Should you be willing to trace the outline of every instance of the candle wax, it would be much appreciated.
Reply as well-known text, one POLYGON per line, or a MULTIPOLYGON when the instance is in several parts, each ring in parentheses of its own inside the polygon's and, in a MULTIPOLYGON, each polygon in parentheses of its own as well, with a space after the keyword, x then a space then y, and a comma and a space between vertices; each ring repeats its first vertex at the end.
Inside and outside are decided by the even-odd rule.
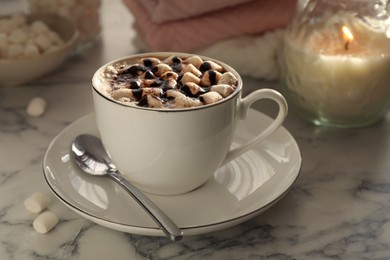
POLYGON ((284 79, 291 100, 298 106, 312 114, 317 114, 326 118, 361 118, 378 112, 388 105, 390 93, 390 40, 385 35, 371 30, 367 27, 357 24, 351 26, 354 38, 346 48, 345 40, 340 34, 340 30, 329 30, 332 28, 326 28, 314 31, 306 41, 303 46, 298 43, 294 37, 286 36, 284 51, 284 79))

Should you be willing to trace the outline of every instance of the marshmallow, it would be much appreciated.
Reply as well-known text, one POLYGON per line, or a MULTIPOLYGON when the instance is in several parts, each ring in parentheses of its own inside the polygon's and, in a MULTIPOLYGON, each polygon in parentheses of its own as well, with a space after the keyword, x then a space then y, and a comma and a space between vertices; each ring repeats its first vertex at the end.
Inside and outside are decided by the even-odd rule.
POLYGON ((195 107, 203 105, 201 101, 199 99, 193 98, 188 97, 184 95, 180 95, 175 98, 175 104, 177 108, 186 108, 195 107))
POLYGON ((57 217, 54 213, 47 211, 38 216, 33 222, 33 228, 39 233, 43 234, 48 232, 56 226, 58 222, 58 218, 57 217))
POLYGON ((160 86, 162 83, 162 81, 158 79, 147 79, 142 82, 142 87, 145 88, 154 87, 152 88, 160 87, 160 86))
POLYGON ((26 17, 24 15, 20 14, 13 14, 12 16, 11 14, 10 20, 15 24, 18 26, 22 26, 26 24, 27 20, 26 22, 26 17))
POLYGON ((138 79, 132 79, 127 82, 125 82, 126 88, 135 89, 141 88, 142 84, 142 80, 138 79))
POLYGON ((101 25, 99 21, 99 8, 101 4, 101 0, 33 0, 27 0, 28 4, 28 8, 27 12, 34 15, 50 14, 51 15, 62 17, 69 20, 74 21, 77 28, 80 33, 79 43, 85 43, 95 38, 100 33, 101 29, 101 25))
POLYGON ((51 41, 49 37, 47 35, 43 34, 38 34, 36 38, 35 37, 34 42, 41 51, 43 52, 49 49, 51 45, 51 41))
POLYGON ((0 20, 0 32, 7 33, 7 34, 10 33, 15 30, 18 26, 17 22, 5 18, 0 20))
POLYGON ((200 79, 197 76, 190 72, 185 72, 187 73, 184 73, 181 79, 182 86, 183 85, 184 85, 189 82, 192 82, 198 84, 200 83, 200 79))
POLYGON ((41 34, 49 32, 50 30, 46 24, 44 22, 40 21, 37 20, 37 21, 32 22, 30 26, 31 30, 32 31, 38 34, 41 34))
POLYGON ((169 57, 164 60, 163 63, 170 65, 175 64, 182 63, 182 59, 181 58, 176 56, 177 55, 173 55, 169 57))
POLYGON ((204 94, 199 97, 199 100, 205 104, 210 104, 215 103, 223 99, 223 98, 219 93, 212 91, 204 94))
POLYGON ((220 72, 213 70, 207 70, 202 76, 201 81, 201 85, 205 87, 206 87, 217 84, 222 75, 220 72))
POLYGON ((143 58, 140 60, 143 65, 147 67, 152 67, 162 62, 157 58, 152 57, 150 58, 143 58))
POLYGON ((181 73, 191 72, 193 74, 198 77, 201 77, 202 73, 201 71, 197 69, 194 65, 190 64, 187 64, 183 66, 181 73))
POLYGON ((146 98, 147 96, 147 106, 153 108, 162 108, 164 106, 162 100, 159 98, 155 96, 151 95, 147 95, 146 98))
POLYGON ((187 97, 186 95, 181 92, 177 90, 168 90, 167 93, 167 97, 170 97, 175 99, 175 106, 178 108, 186 108, 195 107, 203 105, 201 101, 199 99, 187 97))
POLYGON ((161 76, 162 79, 168 79, 173 78, 171 79, 177 80, 178 78, 178 74, 172 71, 168 71, 164 73, 161 76))
POLYGON ((133 94, 133 90, 131 89, 123 88, 119 88, 121 89, 117 89, 111 92, 110 93, 111 97, 116 100, 119 100, 123 98, 127 98, 132 99, 134 97, 133 94))
POLYGON ((213 85, 210 89, 210 91, 213 91, 218 93, 224 98, 228 96, 234 92, 235 88, 230 85, 226 84, 220 84, 216 85, 213 85))
POLYGON ((23 55, 26 57, 31 57, 38 56, 40 54, 39 51, 38 47, 34 44, 33 43, 30 43, 26 44, 23 51, 23 55))
POLYGON ((165 73, 165 72, 172 71, 172 68, 168 65, 163 63, 159 63, 161 64, 158 64, 152 68, 152 72, 153 72, 155 76, 159 77, 165 73))
POLYGON ((184 60, 184 63, 189 64, 193 64, 191 65, 195 66, 198 70, 203 62, 203 60, 198 56, 191 56, 184 60))
POLYGON ((142 74, 142 78, 147 79, 154 79, 156 78, 154 74, 149 70, 147 70, 142 74))
POLYGON ((161 88, 165 91, 169 89, 173 89, 177 88, 177 81, 173 78, 169 78, 166 80, 164 80, 161 86, 161 88))
POLYGON ((39 117, 40 116, 45 112, 46 106, 46 100, 40 97, 36 97, 32 99, 31 99, 28 105, 26 110, 28 115, 35 117, 39 117))
POLYGON ((128 73, 132 75, 133 76, 137 76, 141 75, 146 72, 146 68, 142 65, 138 64, 135 64, 121 71, 120 73, 128 73))
POLYGON ((47 195, 41 192, 36 192, 31 195, 24 201, 24 205, 26 208, 28 210, 33 213, 39 213, 41 212, 50 204, 51 200, 47 195))
POLYGON ((210 70, 215 70, 219 72, 221 72, 223 71, 223 67, 220 65, 212 61, 206 61, 202 63, 199 68, 200 71, 203 72, 210 70))
POLYGON ((60 36, 49 28, 46 24, 41 21, 34 21, 28 26, 26 17, 22 15, 14 15, 9 18, 0 18, 0 58, 4 58, 13 59, 27 57, 34 57, 48 51, 55 51, 64 43, 60 36))
POLYGON ((166 93, 167 97, 175 98, 180 97, 180 96, 185 97, 185 95, 179 91, 177 90, 168 90, 166 93))
POLYGON ((218 84, 223 84, 236 85, 238 81, 238 80, 232 72, 226 72, 224 73, 223 73, 218 81, 218 84))
POLYGON ((9 42, 18 44, 22 44, 22 43, 26 42, 27 38, 27 33, 21 29, 17 29, 11 33, 8 37, 9 42))
POLYGON ((24 48, 23 47, 22 45, 18 44, 9 44, 5 54, 6 58, 10 58, 11 59, 20 57, 23 53, 24 48))
POLYGON ((182 85, 181 90, 188 96, 193 96, 193 97, 197 96, 206 92, 205 90, 195 83, 193 82, 188 82, 183 86, 182 85))
POLYGON ((142 95, 145 96, 143 95, 148 95, 159 96, 157 97, 161 96, 162 92, 162 89, 161 88, 157 88, 154 87, 150 88, 143 88, 139 90, 142 90, 142 95))
POLYGON ((115 97, 113 96, 114 99, 121 100, 123 101, 123 98, 126 98, 130 100, 140 100, 146 95, 161 96, 162 92, 162 89, 153 87, 152 88, 146 87, 145 88, 133 89, 119 89, 112 92, 110 93, 116 92, 115 97))

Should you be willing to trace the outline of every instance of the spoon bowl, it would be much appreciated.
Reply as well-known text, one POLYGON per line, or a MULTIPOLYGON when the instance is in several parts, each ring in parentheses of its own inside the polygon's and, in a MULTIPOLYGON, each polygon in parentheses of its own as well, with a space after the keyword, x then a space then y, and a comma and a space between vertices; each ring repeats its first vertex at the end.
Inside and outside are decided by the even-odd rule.
POLYGON ((73 157, 77 165, 86 173, 97 176, 106 176, 110 177, 125 189, 159 226, 170 240, 176 241, 182 238, 182 232, 172 220, 160 209, 144 194, 137 188, 123 177, 122 175, 111 161, 100 139, 91 135, 79 135, 74 140, 71 147, 73 157))

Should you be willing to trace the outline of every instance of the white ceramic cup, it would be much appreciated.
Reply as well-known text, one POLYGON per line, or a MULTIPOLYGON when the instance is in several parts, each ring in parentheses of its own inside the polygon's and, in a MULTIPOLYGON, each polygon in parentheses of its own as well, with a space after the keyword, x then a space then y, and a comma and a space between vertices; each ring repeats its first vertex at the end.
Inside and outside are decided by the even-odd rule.
POLYGON ((242 86, 242 80, 239 74, 231 67, 219 61, 206 57, 199 56, 204 60, 211 60, 223 66, 225 70, 233 73, 238 78, 238 86, 234 93, 221 101, 213 104, 188 109, 156 109, 125 105, 106 96, 98 90, 102 73, 106 67, 119 62, 128 61, 135 64, 141 57, 157 57, 161 59, 174 55, 184 58, 192 56, 194 54, 172 53, 147 53, 130 56, 115 60, 99 68, 94 75, 92 80, 93 98, 97 127, 103 143, 113 162, 129 181, 146 192, 163 195, 171 195, 185 193, 197 188, 206 182, 219 167, 250 149, 254 145, 273 133, 283 122, 287 114, 287 103, 283 96, 277 91, 270 89, 261 89, 253 92, 245 98, 241 98, 242 86), (236 148, 230 149, 237 120, 245 119, 248 109, 253 102, 262 98, 272 99, 279 105, 279 113, 274 120, 268 127, 247 143, 236 148))

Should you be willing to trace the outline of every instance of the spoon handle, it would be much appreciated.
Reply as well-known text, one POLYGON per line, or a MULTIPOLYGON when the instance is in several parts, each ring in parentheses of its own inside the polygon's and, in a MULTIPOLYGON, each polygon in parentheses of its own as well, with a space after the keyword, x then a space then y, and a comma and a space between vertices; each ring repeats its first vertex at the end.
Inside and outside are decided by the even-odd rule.
POLYGON ((124 178, 121 175, 117 170, 113 172, 108 172, 109 176, 115 180, 119 184, 134 198, 139 205, 143 207, 146 211, 161 228, 168 238, 169 237, 171 240, 176 241, 181 239, 183 234, 177 225, 142 192, 132 184, 124 178))

